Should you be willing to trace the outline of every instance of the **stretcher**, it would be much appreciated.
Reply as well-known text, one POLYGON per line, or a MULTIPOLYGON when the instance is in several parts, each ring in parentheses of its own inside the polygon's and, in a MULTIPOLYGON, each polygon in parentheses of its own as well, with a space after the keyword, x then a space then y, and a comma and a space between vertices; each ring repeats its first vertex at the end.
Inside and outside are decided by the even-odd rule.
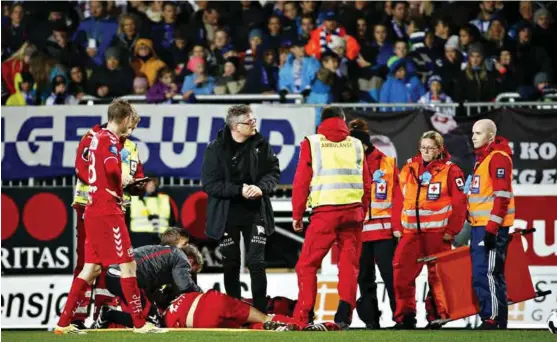
MULTIPOLYGON (((444 324, 451 321, 479 314, 479 303, 472 287, 472 267, 469 246, 463 246, 455 249, 418 259, 418 262, 434 265, 433 270, 437 274, 436 280, 433 284, 429 284, 432 290, 439 317, 434 323, 444 324)), ((526 255, 522 245, 521 236, 532 233, 535 229, 519 230, 510 235, 507 256, 505 263, 505 273, 508 303, 510 305, 550 294, 552 291, 536 291, 532 282, 526 255)))

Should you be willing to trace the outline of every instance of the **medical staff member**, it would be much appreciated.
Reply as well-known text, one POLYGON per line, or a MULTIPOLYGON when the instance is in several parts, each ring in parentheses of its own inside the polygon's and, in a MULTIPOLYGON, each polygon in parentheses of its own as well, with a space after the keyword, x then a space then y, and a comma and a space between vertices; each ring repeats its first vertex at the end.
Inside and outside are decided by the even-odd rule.
MULTIPOLYGON (((419 154, 407 161, 400 173, 400 185, 404 199, 401 217, 403 229, 403 235, 396 250, 393 263, 396 310, 393 318, 396 323, 395 328, 406 329, 415 329, 416 319, 415 280, 422 270, 423 263, 418 263, 417 259, 451 249, 451 243, 454 237, 462 228, 466 215, 466 198, 463 191, 465 185, 462 171, 458 166, 450 161, 450 156, 444 146, 443 138, 438 132, 428 131, 423 134, 419 143, 419 154)), ((436 294, 431 292, 431 287, 426 299, 427 319, 429 323, 427 328, 438 329, 440 325, 430 323, 439 318, 438 314, 445 308, 437 308, 433 299, 436 294)), ((428 269, 428 280, 430 284, 436 282, 435 273, 428 269)))
POLYGON ((294 318, 305 323, 312 322, 317 289, 316 273, 321 266, 321 262, 336 240, 339 247, 339 278, 338 289, 340 300, 334 320, 344 330, 351 325, 352 312, 356 305, 357 281, 361 243, 360 238, 365 212, 369 205, 371 182, 362 144, 359 140, 350 136, 343 110, 337 107, 325 107, 321 114, 321 122, 315 135, 307 136, 302 142, 300 148, 300 156, 294 179, 292 199, 293 213, 293 230, 300 233, 303 229, 303 217, 307 202, 312 209, 311 218, 296 268, 299 290, 298 300, 294 313, 294 318))
POLYGON ((130 235, 133 246, 139 247, 154 244, 158 244, 160 240, 159 236, 175 224, 175 216, 174 218, 169 195, 159 192, 158 179, 152 176, 147 182, 145 186, 145 193, 140 196, 131 196, 131 201, 129 213, 130 225, 130 235))
POLYGON ((402 236, 402 229, 400 217, 402 206, 402 195, 399 185, 399 173, 394 156, 390 158, 372 145, 367 124, 364 120, 357 119, 349 123, 350 135, 360 140, 364 147, 365 155, 372 181, 370 206, 366 209, 366 214, 362 234, 362 249, 360 259, 360 269, 358 280, 361 296, 357 302, 357 308, 358 314, 368 329, 378 329, 381 313, 378 306, 376 276, 376 264, 379 270, 388 295, 392 313, 395 313, 395 299, 393 283, 393 260, 395 248, 395 240, 402 236))
POLYGON ((506 139, 496 136, 497 128, 493 121, 485 119, 476 122, 473 127, 472 138, 476 156, 476 161, 473 173, 466 182, 467 190, 469 221, 471 225, 471 238, 470 249, 472 261, 473 277, 473 287, 480 304, 480 317, 483 323, 479 328, 486 329, 507 328, 508 309, 506 285, 504 273, 504 268, 508 244, 509 228, 514 223, 515 207, 512 184, 512 152, 506 139))

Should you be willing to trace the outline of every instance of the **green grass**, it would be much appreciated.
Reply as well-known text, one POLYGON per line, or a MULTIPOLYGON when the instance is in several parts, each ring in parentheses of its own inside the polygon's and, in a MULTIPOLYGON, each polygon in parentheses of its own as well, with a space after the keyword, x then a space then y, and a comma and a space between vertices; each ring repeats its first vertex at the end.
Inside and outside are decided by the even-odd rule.
POLYGON ((58 336, 50 332, 38 331, 1 331, 2 342, 18 341, 60 341, 67 340, 88 342, 131 341, 155 341, 159 342, 172 341, 202 342, 221 341, 263 341, 267 342, 284 341, 325 342, 364 341, 369 342, 382 341, 394 341, 407 342, 422 341, 426 342, 479 341, 483 342, 496 341, 531 341, 540 342, 557 340, 555 335, 551 335, 547 330, 528 331, 524 330, 490 331, 447 330, 439 331, 428 331, 424 330, 410 331, 391 331, 387 330, 377 331, 354 330, 342 332, 240 332, 174 331, 161 335, 137 335, 130 332, 91 332, 86 335, 76 335, 58 336))

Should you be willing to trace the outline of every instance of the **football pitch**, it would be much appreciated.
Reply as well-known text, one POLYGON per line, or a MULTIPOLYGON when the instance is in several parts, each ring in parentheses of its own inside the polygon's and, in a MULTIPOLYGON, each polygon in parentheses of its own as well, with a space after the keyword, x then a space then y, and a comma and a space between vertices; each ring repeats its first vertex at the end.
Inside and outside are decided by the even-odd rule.
POLYGON ((291 341, 317 342, 364 341, 368 342, 379 341, 407 342, 422 341, 426 342, 479 341, 485 342, 494 341, 531 341, 540 342, 557 340, 555 335, 551 335, 548 330, 535 330, 480 331, 464 330, 453 330, 431 331, 426 330, 406 331, 395 331, 389 330, 375 331, 355 330, 339 332, 283 332, 261 331, 185 331, 170 331, 166 334, 152 335, 142 335, 119 331, 110 331, 90 332, 86 335, 55 335, 51 332, 41 331, 2 331, 1 336, 3 342, 16 341, 61 341, 65 340, 94 342, 129 341, 155 341, 159 342, 184 340, 189 342, 200 341, 206 342, 215 341, 263 341, 268 342, 291 341))

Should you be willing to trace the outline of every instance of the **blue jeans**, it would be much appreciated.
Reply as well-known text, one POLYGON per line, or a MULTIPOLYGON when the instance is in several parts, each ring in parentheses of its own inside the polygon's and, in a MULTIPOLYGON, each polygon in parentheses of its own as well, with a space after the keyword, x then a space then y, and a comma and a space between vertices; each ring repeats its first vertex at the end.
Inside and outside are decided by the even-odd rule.
POLYGON ((495 320, 500 327, 506 328, 508 317, 508 308, 506 284, 504 273, 504 269, 509 239, 509 227, 500 227, 498 231, 496 242, 496 246, 493 250, 487 251, 484 245, 485 226, 475 226, 471 228, 471 240, 470 247, 472 263, 473 288, 479 301, 480 309, 480 316, 483 321, 488 319, 495 320))

